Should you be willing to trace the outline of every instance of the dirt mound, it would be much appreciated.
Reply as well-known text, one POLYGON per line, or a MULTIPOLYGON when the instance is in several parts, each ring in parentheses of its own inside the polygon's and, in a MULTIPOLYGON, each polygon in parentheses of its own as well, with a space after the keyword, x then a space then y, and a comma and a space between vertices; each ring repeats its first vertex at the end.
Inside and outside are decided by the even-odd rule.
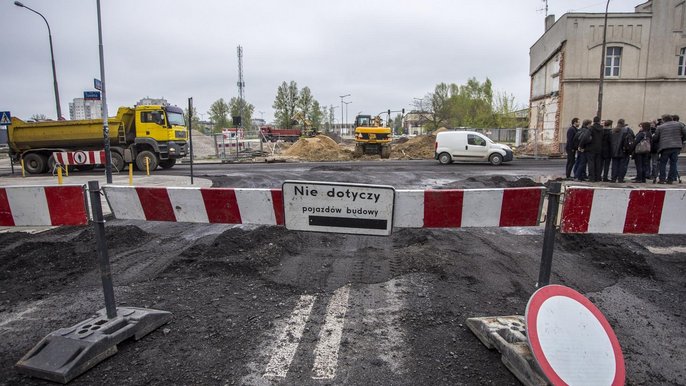
POLYGON ((422 135, 410 139, 405 142, 392 147, 391 158, 404 159, 433 159, 434 155, 434 149, 435 135, 422 135))
POLYGON ((316 137, 310 138, 301 138, 281 154, 305 160, 314 161, 325 161, 348 160, 352 159, 352 153, 348 151, 341 149, 335 141, 329 137, 324 135, 317 135, 316 137))

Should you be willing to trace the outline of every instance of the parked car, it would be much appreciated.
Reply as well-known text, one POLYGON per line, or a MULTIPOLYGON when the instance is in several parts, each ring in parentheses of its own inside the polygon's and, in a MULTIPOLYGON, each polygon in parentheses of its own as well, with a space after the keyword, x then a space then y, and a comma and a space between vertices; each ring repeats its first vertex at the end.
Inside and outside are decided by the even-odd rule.
POLYGON ((434 158, 438 160, 441 164, 449 164, 455 161, 470 161, 489 162, 494 165, 499 165, 504 162, 513 161, 513 153, 510 147, 506 145, 493 142, 491 139, 479 133, 472 131, 445 131, 437 134, 435 142, 435 153, 434 158))

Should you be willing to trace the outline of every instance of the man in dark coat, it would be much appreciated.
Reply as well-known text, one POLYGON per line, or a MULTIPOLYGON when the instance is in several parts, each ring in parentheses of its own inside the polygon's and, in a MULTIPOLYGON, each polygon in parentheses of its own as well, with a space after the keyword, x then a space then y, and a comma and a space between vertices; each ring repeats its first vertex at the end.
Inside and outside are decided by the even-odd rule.
POLYGON ((572 175, 572 171, 576 160, 576 149, 574 145, 574 138, 577 132, 580 125, 579 118, 573 118, 570 126, 567 131, 567 140, 565 150, 567 154, 566 173, 566 178, 570 179, 572 175))
POLYGON ((654 142, 658 142, 658 152, 660 153, 659 166, 659 179, 658 183, 665 184, 663 183, 671 184, 678 178, 677 163, 679 154, 682 148, 684 140, 686 140, 686 128, 677 121, 673 121, 672 116, 667 114, 662 116, 663 124, 658 126, 655 133, 654 142), (666 179, 666 165, 669 161, 669 174, 666 179))
POLYGON ((600 122, 600 117, 593 117, 593 124, 591 127, 591 134, 592 138, 591 142, 586 149, 589 173, 589 182, 596 182, 601 181, 602 163, 602 150, 603 128, 600 122))
POLYGON ((627 136, 634 136, 633 132, 625 123, 623 119, 618 120, 617 128, 611 129, 610 142, 611 146, 612 166, 611 182, 616 182, 623 183, 627 172, 629 156, 624 146, 627 136))
POLYGON ((577 181, 584 181, 588 179, 587 172, 587 163, 586 148, 590 145, 591 139, 591 128, 590 130, 591 120, 585 119, 579 131, 574 138, 574 146, 577 147, 577 159, 574 168, 574 176, 577 181))

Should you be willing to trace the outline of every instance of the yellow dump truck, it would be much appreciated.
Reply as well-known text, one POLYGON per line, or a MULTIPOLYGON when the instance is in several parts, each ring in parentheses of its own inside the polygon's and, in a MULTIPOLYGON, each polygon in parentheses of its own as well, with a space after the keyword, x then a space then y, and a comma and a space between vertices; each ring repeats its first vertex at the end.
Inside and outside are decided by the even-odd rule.
POLYGON ((354 152, 354 156, 358 157, 364 154, 379 154, 381 158, 389 158, 391 151, 391 128, 383 126, 380 116, 373 117, 370 115, 357 115, 355 119, 355 140, 356 144, 354 152))
MULTIPOLYGON (((188 151, 188 135, 182 108, 166 105, 141 105, 133 108, 127 107, 120 107, 115 117, 107 118, 110 132, 111 156, 113 168, 123 170, 127 162, 134 162, 140 170, 145 170, 147 157, 151 171, 158 167, 167 168, 173 167, 178 159, 184 157, 188 151)), ((53 152, 97 150, 103 150, 103 119, 56 121, 28 122, 12 117, 8 132, 8 142, 12 159, 17 163, 23 159, 25 170, 33 174, 43 173, 53 169, 55 161, 52 156, 53 152)), ((82 165, 79 169, 92 169, 95 165, 82 165)))

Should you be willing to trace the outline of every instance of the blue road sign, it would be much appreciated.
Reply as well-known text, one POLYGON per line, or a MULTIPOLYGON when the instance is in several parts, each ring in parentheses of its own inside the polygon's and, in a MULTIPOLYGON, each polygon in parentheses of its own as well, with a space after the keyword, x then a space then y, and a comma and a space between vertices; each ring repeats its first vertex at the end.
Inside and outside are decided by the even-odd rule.
POLYGON ((0 126, 6 126, 11 124, 11 115, 9 111, 1 111, 0 114, 0 126))
POLYGON ((89 100, 100 100, 101 98, 101 93, 98 91, 84 91, 84 99, 89 100))
POLYGON ((94 87, 97 91, 98 90, 102 91, 102 82, 98 79, 94 79, 94 87))

